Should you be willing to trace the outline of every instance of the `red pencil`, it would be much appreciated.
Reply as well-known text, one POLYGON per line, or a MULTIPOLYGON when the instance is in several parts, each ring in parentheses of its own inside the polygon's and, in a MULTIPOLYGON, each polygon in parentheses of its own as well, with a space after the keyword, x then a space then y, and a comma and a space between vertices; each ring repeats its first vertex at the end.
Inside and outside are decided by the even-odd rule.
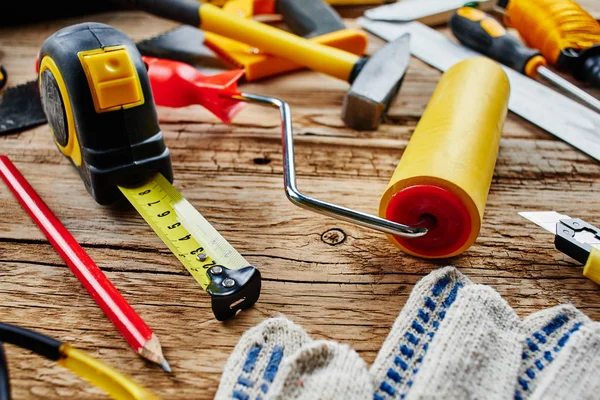
POLYGON ((39 196, 7 156, 0 155, 0 176, 11 190, 14 195, 70 268, 102 310, 125 338, 133 350, 146 359, 158 364, 167 372, 171 371, 170 367, 163 355, 159 340, 145 322, 122 296, 114 286, 39 196))

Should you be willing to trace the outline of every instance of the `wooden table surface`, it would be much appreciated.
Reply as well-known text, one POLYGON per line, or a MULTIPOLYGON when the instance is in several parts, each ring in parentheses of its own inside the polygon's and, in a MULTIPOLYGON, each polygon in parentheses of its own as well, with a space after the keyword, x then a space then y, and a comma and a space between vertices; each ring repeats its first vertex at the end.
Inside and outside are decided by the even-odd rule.
MULTIPOLYGON (((197 105, 182 109, 159 108, 159 119, 172 155, 176 187, 263 275, 263 289, 258 304, 225 323, 214 320, 208 297, 134 209, 117 210, 95 204, 74 169, 55 147, 47 125, 0 138, 0 153, 8 155, 68 229, 158 335, 174 372, 170 375, 145 362, 131 350, 5 186, 0 185, 0 320, 34 329, 70 343, 115 366, 166 399, 209 399, 214 396, 224 364, 243 331, 280 312, 304 327, 315 338, 349 343, 370 365, 415 283, 428 272, 452 263, 475 282, 494 286, 520 316, 570 301, 593 319, 600 319, 600 287, 583 277, 581 266, 555 249, 551 235, 516 214, 521 210, 553 210, 600 225, 600 163, 511 113, 507 119, 480 236, 472 247, 454 259, 431 261, 405 255, 381 233, 300 209, 286 199, 283 188, 281 138, 277 112, 249 105, 227 126, 197 105)), ((389 120, 374 132, 356 132, 345 127, 340 118, 341 102, 349 84, 319 73, 305 70, 241 86, 245 92, 280 97, 291 105, 296 136, 298 187, 316 198, 375 214, 380 198, 441 75, 438 71, 413 58, 400 94, 389 113, 389 120)), ((112 24, 138 40, 164 32, 177 24, 137 12, 112 12, 0 29, 1 61, 9 71, 12 86, 34 78, 33 63, 40 45, 49 34, 69 24, 91 20, 112 24)), ((11 345, 6 346, 14 399, 103 399, 105 394, 62 367, 11 345)), ((384 43, 370 34, 369 54, 384 43)), ((585 6, 597 13, 600 9, 598 1, 588 0, 585 6)))

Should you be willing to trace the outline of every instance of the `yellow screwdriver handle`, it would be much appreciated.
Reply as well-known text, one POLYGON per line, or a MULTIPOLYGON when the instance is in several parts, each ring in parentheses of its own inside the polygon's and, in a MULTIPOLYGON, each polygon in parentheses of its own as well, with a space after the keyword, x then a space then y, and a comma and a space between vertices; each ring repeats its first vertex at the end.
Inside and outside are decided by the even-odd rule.
POLYGON ((306 67, 346 81, 353 81, 353 71, 361 57, 346 51, 315 43, 296 35, 283 30, 251 19, 241 18, 224 11, 218 7, 207 3, 200 3, 194 0, 171 0, 167 1, 145 0, 137 0, 136 7, 157 16, 177 21, 186 24, 195 26, 206 31, 221 35, 255 47, 266 53, 284 58, 306 67))

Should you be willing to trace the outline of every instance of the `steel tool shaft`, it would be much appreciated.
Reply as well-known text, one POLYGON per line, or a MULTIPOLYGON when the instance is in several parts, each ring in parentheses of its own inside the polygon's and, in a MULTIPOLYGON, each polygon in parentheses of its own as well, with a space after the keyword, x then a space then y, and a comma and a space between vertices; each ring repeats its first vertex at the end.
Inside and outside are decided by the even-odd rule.
POLYGON ((538 75, 560 88, 580 101, 593 110, 600 112, 600 101, 594 97, 546 67, 547 61, 538 50, 528 48, 515 37, 511 36, 497 21, 483 11, 470 7, 462 7, 451 17, 449 24, 453 34, 462 44, 515 70, 532 78, 538 75))

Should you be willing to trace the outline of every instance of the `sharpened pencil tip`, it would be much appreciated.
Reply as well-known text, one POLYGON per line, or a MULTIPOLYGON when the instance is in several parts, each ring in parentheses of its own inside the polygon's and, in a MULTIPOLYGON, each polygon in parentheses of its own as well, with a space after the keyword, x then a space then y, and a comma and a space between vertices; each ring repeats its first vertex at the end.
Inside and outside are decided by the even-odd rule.
POLYGON ((171 368, 167 361, 163 357, 162 363, 161 361, 160 367, 165 371, 169 373, 172 372, 171 368))

